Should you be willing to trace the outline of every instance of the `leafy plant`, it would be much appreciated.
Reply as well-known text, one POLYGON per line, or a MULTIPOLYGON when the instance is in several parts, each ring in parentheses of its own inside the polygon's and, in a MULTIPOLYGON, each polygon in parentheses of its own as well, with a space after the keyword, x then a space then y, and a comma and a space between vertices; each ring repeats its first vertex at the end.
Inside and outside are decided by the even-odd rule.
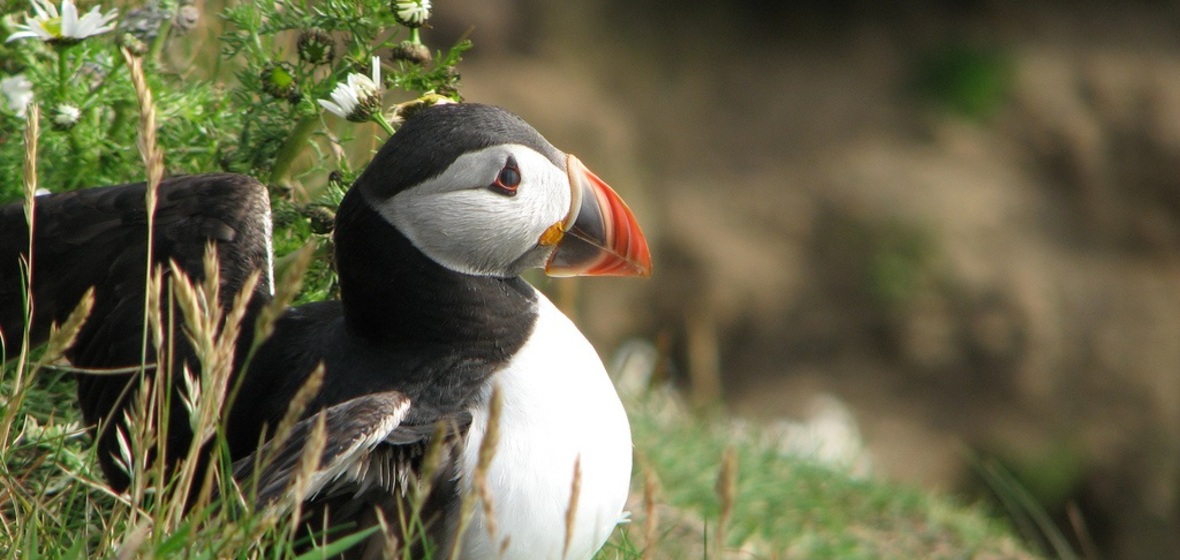
MULTIPOLYGON (((97 184, 115 184, 143 179, 139 155, 127 147, 135 144, 135 97, 119 48, 143 58, 149 87, 157 96, 160 147, 169 155, 165 163, 169 175, 225 170, 252 175, 276 188, 282 196, 307 202, 308 190, 299 180, 339 169, 350 175, 348 138, 330 134, 323 101, 354 75, 370 76, 375 55, 385 78, 377 86, 377 107, 364 118, 384 123, 389 134, 399 111, 385 111, 386 89, 412 99, 428 94, 459 101, 459 77, 454 68, 471 44, 465 40, 433 56, 422 42, 417 24, 405 25, 386 0, 312 2, 307 0, 238 3, 225 8, 218 64, 233 69, 234 79, 227 84, 199 76, 204 54, 193 44, 181 17, 195 18, 193 6, 172 0, 165 0, 127 11, 116 28, 77 38, 20 37, 20 28, 42 21, 38 14, 9 16, 0 27, 6 37, 17 37, 0 48, 6 103, 0 103, 0 146, 0 200, 13 200, 20 196, 21 131, 24 127, 24 109, 30 101, 40 105, 48 125, 39 147, 40 158, 54 163, 42 169, 41 184, 51 190, 69 190, 97 184), (183 52, 198 51, 188 68, 164 54, 169 51, 183 52), (298 170, 301 157, 313 149, 315 157, 298 170)), ((422 1, 394 2, 414 7, 422 1)))

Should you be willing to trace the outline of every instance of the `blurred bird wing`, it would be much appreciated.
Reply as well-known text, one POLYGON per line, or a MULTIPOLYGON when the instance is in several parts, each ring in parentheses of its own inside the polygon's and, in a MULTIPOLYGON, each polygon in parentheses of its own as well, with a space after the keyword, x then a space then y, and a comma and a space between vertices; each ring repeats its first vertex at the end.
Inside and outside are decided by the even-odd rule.
MULTIPOLYGON (((137 183, 87 189, 35 197, 34 203, 32 271, 33 311, 30 324, 25 317, 26 282, 21 263, 29 260, 29 231, 22 203, 0 207, 0 331, 9 357, 15 356, 23 328, 29 328, 32 346, 45 343, 52 323, 62 324, 90 286, 95 288, 94 306, 67 355, 74 366, 85 370, 128 369, 142 364, 146 292, 148 237, 145 183, 137 183)), ((163 265, 166 275, 172 261, 195 282, 205 278, 204 260, 207 244, 216 244, 223 308, 228 308, 237 292, 255 272, 261 272, 251 304, 255 309, 268 298, 272 288, 271 219, 267 187, 247 176, 220 173, 177 177, 164 180, 158 187, 151 248, 153 265, 163 265)), ((127 476, 113 458, 120 454, 112 425, 125 422, 122 412, 134 390, 135 374, 78 375, 78 398, 87 424, 107 426, 97 436, 100 461, 111 485, 119 490, 127 485, 127 476)), ((187 422, 180 406, 173 406, 173 449, 187 449, 187 422)), ((173 339, 174 365, 193 358, 185 336, 173 339)), ((155 362, 152 344, 148 345, 147 363, 155 362)), ((253 315, 246 315, 243 324, 252 325, 253 315)), ((252 336, 253 328, 245 328, 245 336, 252 336)))
MULTIPOLYGON (((76 365, 87 367, 121 366, 139 362, 148 245, 145 183, 138 183, 81 190, 35 197, 33 256, 33 316, 31 337, 34 344, 44 342, 50 323, 63 321, 89 287, 96 287, 96 307, 91 315, 104 317, 104 328, 92 325, 82 333, 73 356, 76 365)), ((203 260, 207 244, 217 243, 222 290, 230 300, 253 272, 262 272, 257 291, 266 294, 272 289, 270 239, 271 228, 269 196, 264 185, 249 177, 231 174, 204 174, 167 179, 159 185, 154 222, 153 263, 167 266, 172 260, 194 280, 204 278, 203 260)), ((28 229, 21 203, 0 207, 0 331, 8 342, 18 341, 25 322, 22 302, 25 295, 19 262, 28 258, 28 229)))

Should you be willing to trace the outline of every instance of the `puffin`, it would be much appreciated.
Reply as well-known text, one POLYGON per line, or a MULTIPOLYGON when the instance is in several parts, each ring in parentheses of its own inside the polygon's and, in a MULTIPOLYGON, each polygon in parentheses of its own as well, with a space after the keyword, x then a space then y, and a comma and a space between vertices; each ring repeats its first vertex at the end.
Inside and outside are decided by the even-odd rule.
MULTIPOLYGON (((149 239, 143 182, 37 196, 31 244, 22 204, 0 207, 0 335, 8 349, 17 347, 26 328, 32 344, 41 344, 91 287, 94 307, 65 357, 76 370, 78 400, 85 420, 92 427, 103 473, 116 492, 130 484, 118 450, 142 376, 166 370, 143 343, 145 279, 149 245, 152 265, 204 281, 206 245, 215 246, 220 292, 230 295, 251 286, 233 361, 232 395, 222 412, 234 477, 259 508, 300 501, 309 527, 346 528, 345 534, 381 523, 394 535, 376 534, 345 553, 346 557, 380 557, 386 541, 406 543, 398 526, 414 488, 430 483, 419 505, 425 534, 410 555, 430 549, 433 557, 528 559, 589 559, 603 545, 624 514, 633 464, 629 420, 598 353, 571 320, 520 275, 533 268, 552 276, 650 276, 652 258, 637 219, 621 198, 576 157, 558 150, 522 118, 496 106, 464 103, 436 105, 409 117, 378 151, 339 203, 332 237, 340 299, 286 307, 269 336, 255 340, 254 323, 274 296, 270 203, 266 186, 244 175, 215 173, 165 178, 158 187, 153 233, 149 239), (301 417, 280 439, 275 428, 313 375, 322 376, 301 417), (22 264, 32 245, 32 314, 25 317, 22 264), (307 453, 319 453, 310 476, 298 477, 307 453), (475 497, 493 507, 462 508, 475 497), (481 446, 494 452, 481 460, 481 446)), ((166 434, 168 456, 152 458, 174 465, 194 438, 182 407, 174 405, 166 434)), ((201 367, 188 341, 177 335, 170 372, 201 367)), ((160 306, 179 334, 184 319, 160 306)))

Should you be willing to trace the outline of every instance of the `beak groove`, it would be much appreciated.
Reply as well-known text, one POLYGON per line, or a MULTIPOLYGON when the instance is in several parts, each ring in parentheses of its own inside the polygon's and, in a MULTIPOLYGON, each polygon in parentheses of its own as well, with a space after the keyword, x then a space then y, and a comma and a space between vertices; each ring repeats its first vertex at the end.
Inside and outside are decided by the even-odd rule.
POLYGON ((624 201, 601 179, 588 169, 572 154, 567 159, 567 171, 571 188, 571 209, 560 225, 565 232, 548 261, 545 271, 550 276, 651 276, 651 258, 647 242, 633 214, 624 201))

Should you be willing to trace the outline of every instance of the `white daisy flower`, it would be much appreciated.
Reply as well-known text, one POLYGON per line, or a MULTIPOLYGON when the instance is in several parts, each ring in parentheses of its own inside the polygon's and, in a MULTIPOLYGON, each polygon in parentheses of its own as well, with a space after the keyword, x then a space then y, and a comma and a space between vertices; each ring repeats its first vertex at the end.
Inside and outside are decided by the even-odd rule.
POLYGON ((338 116, 354 122, 362 122, 370 120, 381 107, 381 90, 380 57, 374 56, 371 61, 371 77, 357 73, 348 74, 345 82, 339 83, 331 93, 331 100, 318 100, 319 104, 328 111, 338 116))
POLYGON ((112 23, 118 12, 113 9, 105 14, 101 13, 100 9, 97 5, 80 18, 73 0, 62 0, 60 15, 55 6, 48 0, 31 0, 35 17, 26 16, 26 23, 17 25, 18 30, 7 38, 6 42, 29 38, 35 38, 48 42, 74 43, 91 36, 111 31, 115 27, 112 23))
POLYGON ((394 3, 393 7, 394 15, 398 22, 407 27, 413 28, 417 28, 422 26, 430 16, 432 7, 430 0, 399 0, 394 3))
POLYGON ((78 107, 71 104, 61 104, 54 108, 52 119, 54 126, 60 129, 66 130, 73 127, 77 123, 81 116, 81 111, 78 107))
POLYGON ((34 97, 33 92, 33 84, 22 74, 16 75, 0 79, 0 90, 7 99, 8 108, 18 115, 23 117, 27 107, 34 97))

